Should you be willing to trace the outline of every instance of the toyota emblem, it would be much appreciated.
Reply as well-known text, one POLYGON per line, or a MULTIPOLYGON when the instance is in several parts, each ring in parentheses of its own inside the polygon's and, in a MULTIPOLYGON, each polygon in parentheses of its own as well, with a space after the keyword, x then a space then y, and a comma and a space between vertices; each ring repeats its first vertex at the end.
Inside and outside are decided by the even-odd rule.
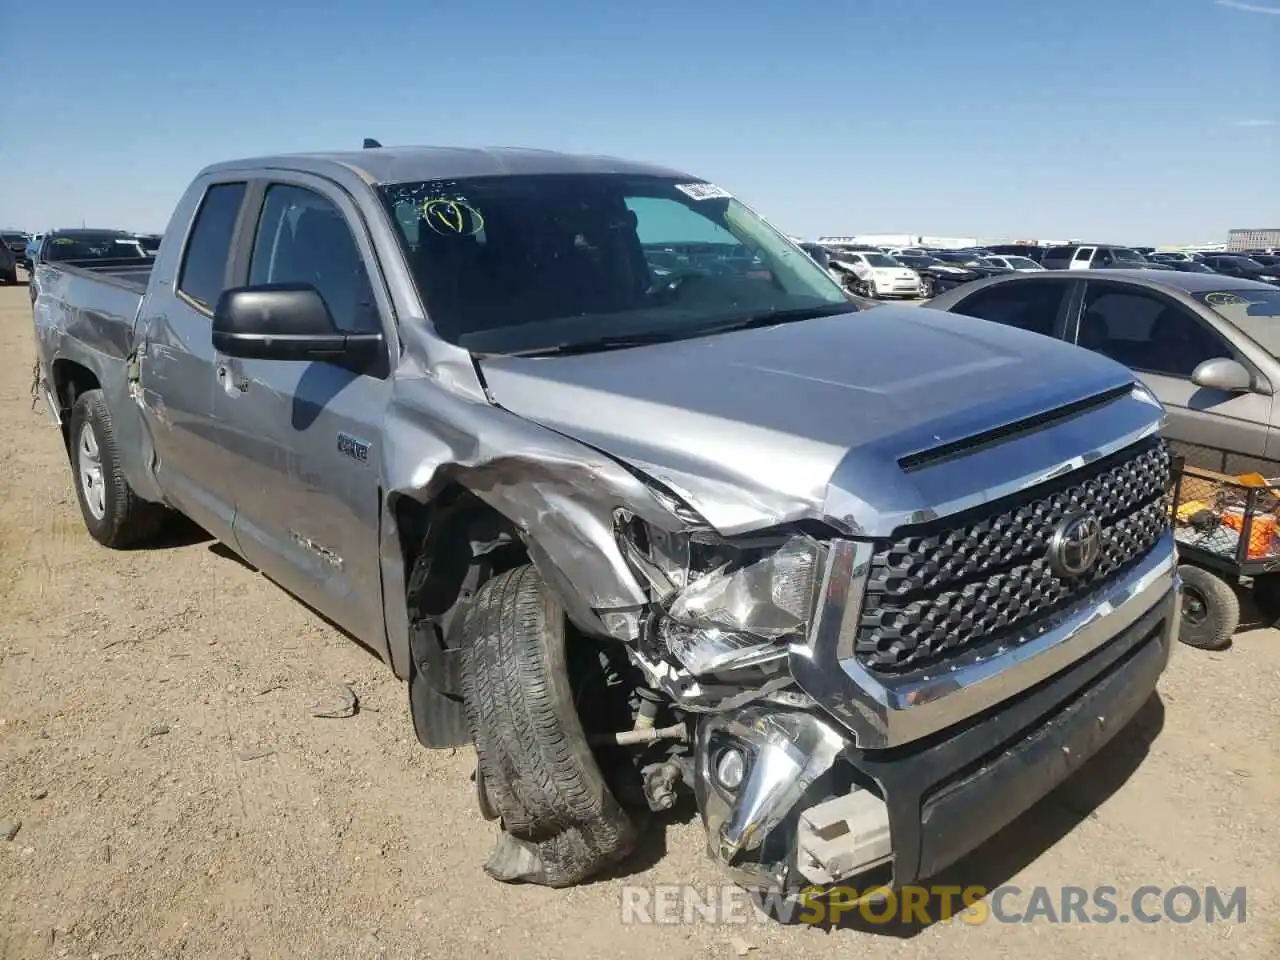
POLYGON ((1078 578, 1092 570, 1100 557, 1102 545, 1102 529, 1099 520, 1092 515, 1084 514, 1067 518, 1059 524, 1050 538, 1048 559, 1051 566, 1058 575, 1065 578, 1078 578))

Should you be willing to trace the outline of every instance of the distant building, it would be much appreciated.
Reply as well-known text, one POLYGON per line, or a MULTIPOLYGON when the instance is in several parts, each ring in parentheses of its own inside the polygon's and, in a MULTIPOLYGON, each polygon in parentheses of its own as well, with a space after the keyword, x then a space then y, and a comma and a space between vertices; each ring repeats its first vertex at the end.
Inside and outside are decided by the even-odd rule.
POLYGON ((1280 228, 1261 228, 1259 229, 1233 229, 1228 231, 1227 249, 1233 251, 1280 247, 1280 228))

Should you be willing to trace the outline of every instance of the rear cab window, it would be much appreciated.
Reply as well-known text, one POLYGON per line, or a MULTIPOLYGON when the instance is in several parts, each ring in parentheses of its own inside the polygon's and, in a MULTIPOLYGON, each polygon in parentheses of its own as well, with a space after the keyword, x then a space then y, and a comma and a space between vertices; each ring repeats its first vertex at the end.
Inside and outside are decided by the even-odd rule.
POLYGON ((229 258, 237 221, 246 190, 246 182, 212 184, 206 191, 194 219, 179 272, 177 289, 188 301, 207 312, 211 312, 225 286, 229 258))

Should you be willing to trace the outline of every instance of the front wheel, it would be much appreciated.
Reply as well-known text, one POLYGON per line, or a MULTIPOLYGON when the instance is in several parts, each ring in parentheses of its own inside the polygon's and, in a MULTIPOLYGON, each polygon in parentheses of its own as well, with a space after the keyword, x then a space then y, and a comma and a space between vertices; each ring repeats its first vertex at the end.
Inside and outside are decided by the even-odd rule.
POLYGON ((484 583, 465 612, 462 627, 464 654, 462 677, 464 709, 477 752, 477 787, 483 815, 500 817, 503 830, 484 870, 497 880, 563 887, 578 884, 630 854, 638 839, 637 827, 611 791, 592 753, 577 712, 566 659, 564 613, 531 564, 502 573, 484 583))
POLYGON ((71 411, 69 429, 71 463, 76 493, 85 525, 92 537, 104 546, 120 548, 132 545, 153 535, 158 531, 166 512, 164 506, 140 499, 129 485, 123 473, 110 414, 101 389, 84 391, 76 400, 71 411))
POLYGON ((930 279, 922 278, 920 283, 919 296, 922 299, 929 299, 933 297, 934 293, 934 284, 930 279))
POLYGON ((1181 617, 1179 639, 1189 646, 1209 650, 1220 650, 1228 647, 1240 620, 1240 603, 1234 587, 1216 575, 1199 567, 1183 564, 1178 569, 1183 582, 1181 617))

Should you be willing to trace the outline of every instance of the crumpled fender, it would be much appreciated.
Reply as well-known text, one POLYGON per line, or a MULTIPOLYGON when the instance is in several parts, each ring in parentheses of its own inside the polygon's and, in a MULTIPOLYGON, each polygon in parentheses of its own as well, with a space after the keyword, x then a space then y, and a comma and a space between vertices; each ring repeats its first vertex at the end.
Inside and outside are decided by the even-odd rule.
POLYGON ((607 455, 493 405, 463 397, 428 378, 399 379, 382 427, 381 471, 384 482, 380 548, 380 562, 391 665, 399 676, 409 676, 409 625, 404 601, 407 575, 394 510, 400 496, 426 505, 452 482, 462 486, 514 524, 545 581, 556 592, 570 618, 581 628, 597 632, 604 630, 597 611, 634 609, 648 602, 648 595, 631 571, 614 538, 614 510, 621 507, 659 528, 675 531, 685 527, 650 485, 607 455))

